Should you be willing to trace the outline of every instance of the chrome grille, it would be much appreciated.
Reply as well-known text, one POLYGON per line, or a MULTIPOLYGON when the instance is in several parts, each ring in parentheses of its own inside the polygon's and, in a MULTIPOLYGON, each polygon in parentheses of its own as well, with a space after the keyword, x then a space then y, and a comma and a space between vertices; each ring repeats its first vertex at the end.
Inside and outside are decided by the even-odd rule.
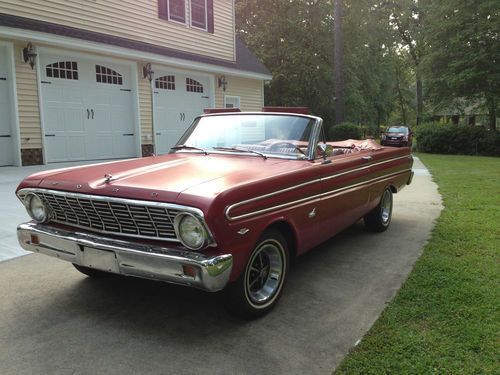
POLYGON ((173 205, 153 202, 128 200, 117 198, 94 196, 80 194, 38 190, 36 193, 44 202, 48 206, 52 216, 51 221, 105 233, 119 234, 129 236, 145 238, 177 240, 173 224, 175 216, 180 212, 180 208, 173 205))

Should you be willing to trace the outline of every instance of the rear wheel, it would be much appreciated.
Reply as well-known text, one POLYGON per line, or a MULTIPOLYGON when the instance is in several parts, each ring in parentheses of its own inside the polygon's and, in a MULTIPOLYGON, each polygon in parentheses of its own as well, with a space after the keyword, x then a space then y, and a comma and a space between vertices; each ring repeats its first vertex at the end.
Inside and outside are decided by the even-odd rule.
POLYGON ((96 278, 100 278, 109 277, 111 274, 107 272, 87 267, 79 265, 73 263, 73 266, 80 272, 90 277, 96 278))
POLYGON ((386 188, 384 192, 378 205, 369 213, 364 217, 364 222, 366 227, 370 230, 376 232, 381 232, 385 231, 389 227, 391 220, 392 216, 393 200, 393 196, 392 192, 390 188, 386 188))
POLYGON ((225 292, 225 304, 229 310, 244 318, 249 319, 256 318, 265 314, 275 306, 281 294, 283 286, 287 273, 289 265, 289 254, 287 242, 281 233, 275 230, 269 230, 263 234, 253 251, 248 261, 244 271, 236 282, 228 286, 225 292))

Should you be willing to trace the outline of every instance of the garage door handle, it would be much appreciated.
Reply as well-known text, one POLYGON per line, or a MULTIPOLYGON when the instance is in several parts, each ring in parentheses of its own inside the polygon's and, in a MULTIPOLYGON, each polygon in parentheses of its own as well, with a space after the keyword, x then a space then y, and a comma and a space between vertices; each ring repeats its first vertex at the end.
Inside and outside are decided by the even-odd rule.
POLYGON ((91 109, 91 116, 93 120, 94 118, 94 111, 95 110, 91 109))
POLYGON ((157 135, 161 135, 161 133, 159 132, 157 133, 155 134, 157 135))
POLYGON ((0 77, 0 80, 6 81, 8 79, 5 77, 0 77))
POLYGON ((9 138, 12 136, 10 135, 0 135, 0 138, 9 138))
POLYGON ((124 133, 123 136, 132 136, 135 134, 133 133, 124 133))
POLYGON ((54 137, 57 135, 53 134, 45 134, 46 137, 54 137))

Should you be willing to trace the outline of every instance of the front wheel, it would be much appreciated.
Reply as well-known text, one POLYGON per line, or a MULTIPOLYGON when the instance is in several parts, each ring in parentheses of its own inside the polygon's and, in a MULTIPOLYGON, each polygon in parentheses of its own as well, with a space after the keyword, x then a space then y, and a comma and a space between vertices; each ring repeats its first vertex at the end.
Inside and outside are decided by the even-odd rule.
POLYGON ((392 192, 390 188, 386 188, 384 192, 378 205, 369 213, 364 217, 364 222, 366 227, 370 230, 374 232, 381 232, 385 231, 389 227, 391 220, 392 216, 393 200, 393 196, 392 192))
POLYGON ((289 254, 287 242, 280 232, 273 230, 269 230, 263 234, 250 256, 244 271, 236 282, 228 286, 225 292, 225 304, 229 310, 244 318, 249 319, 256 318, 265 314, 275 306, 281 294, 289 266, 289 254))

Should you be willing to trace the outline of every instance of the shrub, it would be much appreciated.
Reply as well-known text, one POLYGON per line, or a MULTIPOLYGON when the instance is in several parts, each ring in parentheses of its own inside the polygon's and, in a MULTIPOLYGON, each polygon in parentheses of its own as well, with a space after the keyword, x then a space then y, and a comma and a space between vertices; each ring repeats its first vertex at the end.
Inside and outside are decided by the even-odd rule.
POLYGON ((339 141, 349 139, 362 139, 363 133, 361 127, 355 124, 346 122, 333 126, 331 126, 328 133, 330 140, 335 141, 339 141))
POLYGON ((415 129, 415 134, 418 141, 417 146, 417 150, 422 152, 442 154, 484 155, 485 156, 500 156, 500 133, 495 131, 490 131, 480 127, 473 127, 462 125, 447 125, 431 123, 432 124, 424 124, 415 129))

